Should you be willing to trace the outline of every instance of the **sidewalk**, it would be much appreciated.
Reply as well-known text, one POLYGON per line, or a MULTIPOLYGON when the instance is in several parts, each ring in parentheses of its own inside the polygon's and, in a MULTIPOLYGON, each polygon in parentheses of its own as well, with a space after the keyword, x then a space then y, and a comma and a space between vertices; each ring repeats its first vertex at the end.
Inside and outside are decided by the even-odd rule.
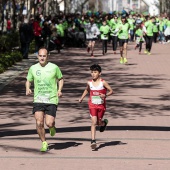
POLYGON ((13 80, 26 70, 33 64, 34 64, 36 60, 36 56, 35 54, 31 54, 30 56, 29 54, 29 59, 24 59, 20 62, 18 62, 13 66, 9 68, 4 73, 0 74, 0 91, 13 80))
POLYGON ((8 83, 4 80, 3 87, 0 91, 0 152, 1 170, 37 170, 41 169, 46 170, 48 169, 53 170, 106 170, 166 170, 170 170, 170 154, 169 150, 170 134, 170 108, 169 104, 170 94, 170 68, 169 45, 153 44, 152 55, 139 55, 137 50, 134 50, 134 45, 129 44, 128 51, 128 65, 123 65, 119 64, 119 54, 113 55, 110 46, 107 55, 101 56, 101 49, 96 48, 94 59, 87 54, 85 49, 72 48, 63 50, 61 54, 50 54, 50 60, 58 65, 62 70, 64 77, 64 81, 63 96, 60 100, 56 118, 56 124, 57 132, 54 138, 49 136, 48 128, 46 136, 50 147, 50 151, 44 154, 39 151, 41 144, 35 128, 35 121, 32 112, 32 96, 25 96, 25 89, 24 85, 28 67, 35 62, 34 56, 28 61, 30 65, 27 65, 27 60, 22 63, 18 64, 17 70, 10 70, 10 76, 7 77, 8 83), (86 81, 91 79, 89 68, 94 63, 99 63, 102 67, 102 77, 110 84, 114 91, 114 95, 107 98, 107 110, 105 116, 109 121, 107 129, 104 133, 97 132, 97 143, 98 147, 97 151, 91 151, 90 146, 90 121, 87 103, 88 97, 80 104, 78 100, 82 93, 86 85, 86 81), (21 68, 21 65, 26 66, 21 68))

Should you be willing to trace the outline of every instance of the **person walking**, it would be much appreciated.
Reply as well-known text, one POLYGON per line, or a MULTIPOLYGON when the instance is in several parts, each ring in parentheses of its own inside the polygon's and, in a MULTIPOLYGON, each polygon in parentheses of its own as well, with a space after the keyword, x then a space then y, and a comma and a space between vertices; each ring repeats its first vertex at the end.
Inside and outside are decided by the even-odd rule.
POLYGON ((46 124, 48 128, 49 126, 50 136, 54 136, 56 132, 55 124, 55 120, 58 102, 59 102, 59 97, 63 96, 62 95, 62 91, 64 80, 63 82, 63 77, 62 73, 60 69, 57 65, 50 62, 48 62, 48 52, 46 48, 40 48, 38 52, 38 63, 31 66, 29 69, 27 76, 27 80, 25 85, 26 87, 26 95, 28 95, 32 94, 31 85, 32 82, 34 82, 34 97, 33 108, 33 112, 36 122, 36 128, 39 136, 42 142, 42 146, 40 150, 42 152, 46 152, 48 149, 48 144, 45 137, 44 121, 46 124))
POLYGON ((30 44, 33 39, 34 35, 33 33, 33 29, 30 23, 29 23, 27 18, 26 17, 19 27, 20 42, 21 44, 21 51, 23 58, 24 59, 28 59, 28 56, 30 44))

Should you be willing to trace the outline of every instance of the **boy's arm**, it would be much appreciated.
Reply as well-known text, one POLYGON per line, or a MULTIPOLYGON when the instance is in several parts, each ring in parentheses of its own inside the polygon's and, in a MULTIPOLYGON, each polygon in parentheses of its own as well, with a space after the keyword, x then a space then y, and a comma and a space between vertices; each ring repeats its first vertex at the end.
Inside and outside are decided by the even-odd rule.
POLYGON ((79 100, 80 104, 81 103, 86 95, 87 95, 89 91, 89 87, 88 82, 86 88, 84 91, 80 99, 79 100))
POLYGON ((108 90, 107 94, 100 94, 100 96, 102 99, 107 97, 108 96, 112 95, 113 93, 113 91, 109 84, 105 81, 103 83, 104 87, 108 90))

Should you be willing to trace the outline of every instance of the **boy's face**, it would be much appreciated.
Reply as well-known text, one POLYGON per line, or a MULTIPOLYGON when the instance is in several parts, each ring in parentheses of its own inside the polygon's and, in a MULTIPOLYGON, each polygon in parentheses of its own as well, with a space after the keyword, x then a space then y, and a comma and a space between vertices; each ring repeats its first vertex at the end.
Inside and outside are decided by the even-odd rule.
POLYGON ((100 72, 96 70, 97 71, 91 71, 91 75, 93 80, 95 80, 99 78, 101 74, 100 72))

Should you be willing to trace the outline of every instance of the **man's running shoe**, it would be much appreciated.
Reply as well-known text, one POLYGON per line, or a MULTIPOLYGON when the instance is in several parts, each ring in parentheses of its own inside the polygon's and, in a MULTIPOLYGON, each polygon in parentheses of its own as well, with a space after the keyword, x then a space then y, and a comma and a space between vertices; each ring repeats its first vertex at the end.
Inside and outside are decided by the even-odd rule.
POLYGON ((146 54, 151 55, 151 53, 149 52, 146 54))
POLYGON ((56 133, 56 128, 54 127, 50 128, 49 127, 50 135, 53 137, 56 133))
POLYGON ((123 58, 121 56, 120 60, 120 64, 123 64, 124 62, 123 58))
POLYGON ((143 52, 146 54, 149 52, 146 50, 143 52))
POLYGON ((123 62, 124 60, 124 64, 127 64, 128 62, 127 58, 124 58, 123 62))
POLYGON ((91 143, 91 149, 94 150, 95 150, 97 146, 96 141, 97 140, 92 140, 91 143))
POLYGON ((105 119, 104 120, 105 125, 100 127, 100 132, 104 132, 108 123, 108 121, 109 120, 105 119))
POLYGON ((48 145, 49 144, 45 141, 43 142, 42 143, 42 148, 40 150, 41 152, 45 152, 49 150, 48 145))
POLYGON ((89 54, 90 51, 90 47, 87 47, 87 51, 89 54))

